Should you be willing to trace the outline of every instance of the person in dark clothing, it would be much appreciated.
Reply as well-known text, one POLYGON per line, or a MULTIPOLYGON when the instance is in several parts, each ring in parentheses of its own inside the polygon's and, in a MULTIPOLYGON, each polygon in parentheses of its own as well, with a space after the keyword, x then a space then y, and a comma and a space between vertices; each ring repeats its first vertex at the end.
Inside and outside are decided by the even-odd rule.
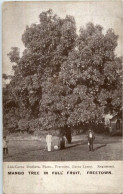
POLYGON ((63 136, 62 135, 59 139, 59 146, 60 150, 63 149, 65 149, 65 137, 63 136))
POLYGON ((116 130, 120 130, 120 119, 118 117, 116 124, 116 130))
POLYGON ((67 140, 68 144, 71 144, 72 139, 71 135, 71 131, 70 128, 67 127, 66 130, 66 135, 65 133, 67 140))
POLYGON ((88 139, 89 151, 94 151, 93 147, 93 143, 95 138, 95 136, 92 130, 89 130, 88 135, 88 139))

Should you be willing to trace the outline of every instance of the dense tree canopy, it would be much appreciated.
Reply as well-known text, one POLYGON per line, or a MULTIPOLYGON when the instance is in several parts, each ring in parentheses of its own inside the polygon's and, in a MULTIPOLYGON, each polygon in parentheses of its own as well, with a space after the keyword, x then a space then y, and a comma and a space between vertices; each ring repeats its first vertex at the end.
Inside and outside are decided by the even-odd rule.
MULTIPOLYGON (((42 12, 39 17, 41 23, 37 24, 33 24, 29 27, 27 26, 25 31, 22 36, 22 40, 25 46, 25 50, 20 58, 19 48, 13 47, 9 54, 10 60, 13 64, 13 68, 14 74, 11 78, 10 82, 3 90, 4 125, 6 128, 11 129, 27 131, 31 132, 37 130, 60 129, 81 125, 88 122, 101 122, 104 114, 109 112, 115 114, 121 109, 121 58, 117 57, 115 53, 115 49, 117 46, 117 41, 118 37, 110 28, 104 35, 102 26, 88 23, 85 28, 80 28, 79 34, 76 33, 76 26, 74 18, 72 16, 68 16, 64 19, 59 18, 58 16, 53 14, 52 9, 45 12, 42 12)), ((6 74, 2 78, 7 79, 6 74)))

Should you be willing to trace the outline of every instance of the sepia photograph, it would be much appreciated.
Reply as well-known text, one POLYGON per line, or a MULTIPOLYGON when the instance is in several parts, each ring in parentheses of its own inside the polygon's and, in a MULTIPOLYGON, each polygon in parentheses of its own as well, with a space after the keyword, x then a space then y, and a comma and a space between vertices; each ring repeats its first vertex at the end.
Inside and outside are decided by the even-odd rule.
POLYGON ((51 162, 84 161, 120 161, 123 159, 122 150, 122 61, 123 57, 122 42, 123 27, 122 22, 122 7, 120 1, 97 1, 56 2, 40 1, 20 2, 4 2, 2 9, 2 66, 3 118, 3 162, 34 162, 47 161, 51 162))

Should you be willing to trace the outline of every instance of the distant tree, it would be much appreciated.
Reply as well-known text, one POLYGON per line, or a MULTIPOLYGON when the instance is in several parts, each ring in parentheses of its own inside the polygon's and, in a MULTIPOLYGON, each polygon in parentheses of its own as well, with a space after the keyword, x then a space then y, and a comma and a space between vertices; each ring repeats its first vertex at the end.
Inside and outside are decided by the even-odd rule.
POLYGON ((19 110, 15 101, 13 97, 10 92, 9 85, 10 84, 6 85, 7 86, 3 87, 3 125, 4 131, 13 132, 18 130, 18 126, 19 116, 18 118, 19 114, 19 110))
POLYGON ((2 78, 6 80, 8 79, 8 75, 4 73, 3 72, 2 78))
POLYGON ((17 63, 19 62, 20 56, 19 48, 17 47, 12 47, 10 52, 8 54, 9 57, 11 62, 14 63, 18 64, 17 63))

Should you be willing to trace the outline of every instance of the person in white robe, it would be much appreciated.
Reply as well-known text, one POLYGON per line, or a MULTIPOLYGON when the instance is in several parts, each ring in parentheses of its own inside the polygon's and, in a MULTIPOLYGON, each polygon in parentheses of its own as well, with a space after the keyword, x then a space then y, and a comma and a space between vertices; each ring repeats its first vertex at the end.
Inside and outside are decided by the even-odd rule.
POLYGON ((52 136, 49 132, 46 137, 47 149, 49 151, 51 151, 52 141, 52 136))

